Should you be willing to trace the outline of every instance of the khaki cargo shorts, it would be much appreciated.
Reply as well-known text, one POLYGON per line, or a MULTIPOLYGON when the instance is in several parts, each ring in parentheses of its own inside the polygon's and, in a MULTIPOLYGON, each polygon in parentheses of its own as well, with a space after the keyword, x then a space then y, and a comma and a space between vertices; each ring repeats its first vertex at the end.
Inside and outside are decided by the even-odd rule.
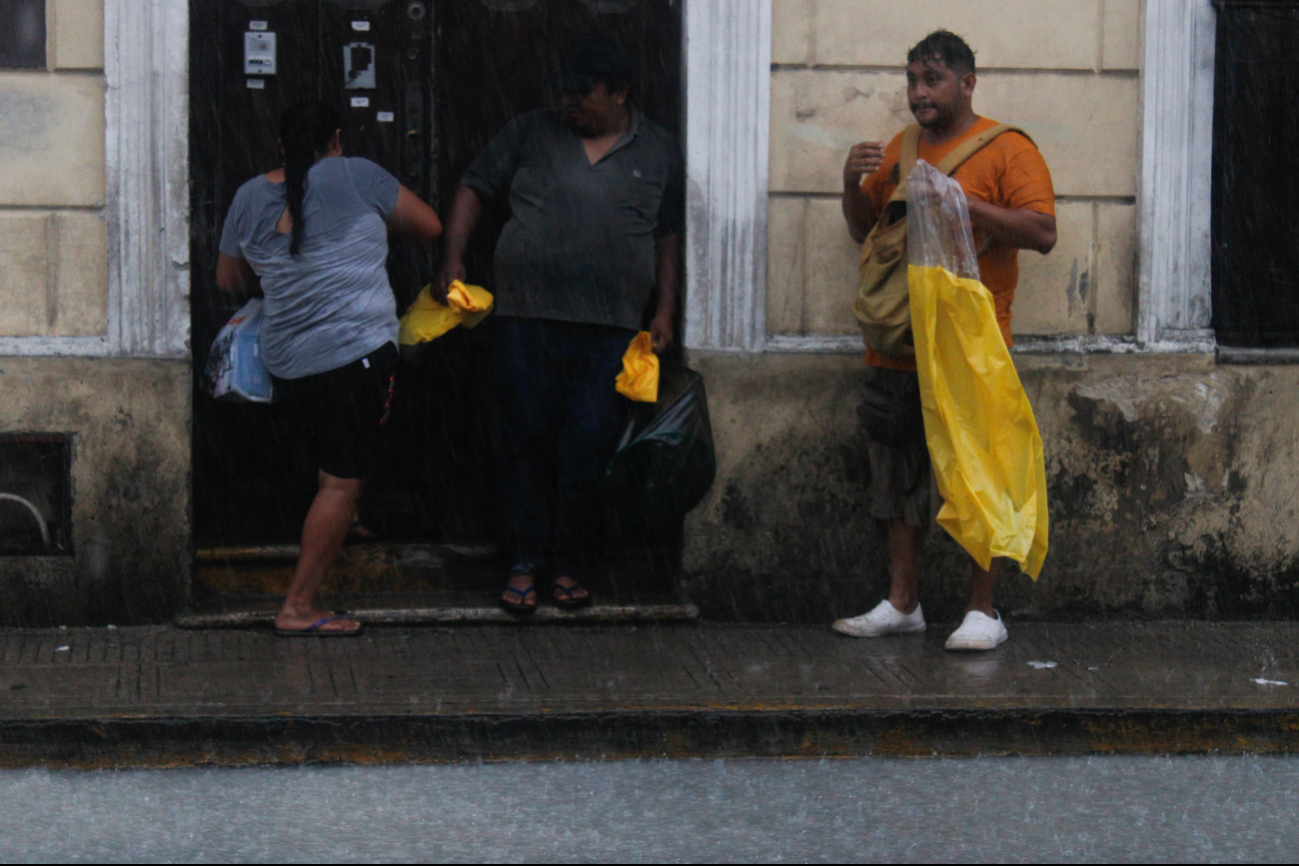
MULTIPOLYGON (((922 424, 917 424, 915 438, 900 446, 890 446, 868 438, 868 455, 870 478, 868 494, 870 514, 873 518, 925 528, 935 519, 942 504, 933 474, 922 424)), ((915 373, 872 367, 867 370, 866 389, 908 402, 906 411, 919 414, 921 410, 915 373)))

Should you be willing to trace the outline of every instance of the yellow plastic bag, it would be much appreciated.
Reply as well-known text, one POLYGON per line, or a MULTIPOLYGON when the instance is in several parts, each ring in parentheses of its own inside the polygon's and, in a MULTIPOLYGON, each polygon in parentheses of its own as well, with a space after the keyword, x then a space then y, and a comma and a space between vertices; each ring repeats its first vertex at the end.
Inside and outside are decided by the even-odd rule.
POLYGON ((478 286, 466 285, 458 280, 451 284, 446 305, 438 303, 431 297, 431 287, 425 287, 400 321, 399 343, 404 346, 411 346, 430 341, 439 337, 458 326, 473 328, 489 314, 495 302, 492 294, 478 286))
POLYGON ((927 444, 937 485, 944 502, 936 520, 986 570, 997 556, 1015 559, 1034 580, 1039 576, 1048 548, 1049 525, 1043 445, 1034 417, 998 324, 991 292, 981 282, 965 193, 958 182, 920 160, 908 177, 908 274, 911 319, 927 444))
POLYGON ((623 358, 623 370, 616 379, 617 392, 634 401, 652 403, 657 402, 660 376, 660 362, 658 357, 653 351, 652 335, 647 332, 640 332, 632 341, 623 358))
POLYGON ((1048 548, 1048 514, 1043 445, 1034 415, 998 326, 992 295, 980 281, 957 277, 943 267, 909 267, 911 315, 926 436, 937 485, 944 502, 936 521, 986 570, 994 557, 1015 559, 1034 580, 1039 576, 1048 548))

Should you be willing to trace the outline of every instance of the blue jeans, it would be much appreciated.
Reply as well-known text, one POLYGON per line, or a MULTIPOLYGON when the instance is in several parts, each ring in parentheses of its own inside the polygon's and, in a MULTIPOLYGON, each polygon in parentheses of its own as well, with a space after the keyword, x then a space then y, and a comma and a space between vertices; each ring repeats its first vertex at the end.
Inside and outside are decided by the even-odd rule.
POLYGON ((540 574, 549 568, 551 577, 577 576, 594 561, 602 520, 599 480, 617 445, 626 420, 626 401, 616 392, 615 381, 634 331, 614 327, 502 316, 492 323, 493 444, 495 455, 495 482, 502 553, 513 574, 540 574))

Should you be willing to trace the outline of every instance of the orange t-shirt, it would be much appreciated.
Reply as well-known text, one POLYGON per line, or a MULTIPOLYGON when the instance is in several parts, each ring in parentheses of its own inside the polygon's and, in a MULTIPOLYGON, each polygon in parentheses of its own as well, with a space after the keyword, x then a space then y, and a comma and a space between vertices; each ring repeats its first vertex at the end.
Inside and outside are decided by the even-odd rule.
MULTIPOLYGON (((966 161, 953 175, 968 196, 1000 207, 1027 210, 1054 215, 1055 196, 1049 169, 1036 147, 1026 137, 1014 132, 1005 132, 966 161)), ((993 294, 997 317, 1007 346, 1014 345, 1011 333, 1011 306, 1018 279, 1018 250, 995 240, 978 260, 982 282, 993 294)), ((883 162, 877 171, 863 178, 861 188, 879 214, 898 185, 902 134, 898 134, 886 147, 883 162)), ((936 146, 927 145, 922 134, 918 157, 935 166, 963 141, 996 125, 996 121, 981 117, 963 136, 936 146)), ((905 357, 884 356, 868 348, 866 358, 867 365, 900 370, 916 370, 914 359, 905 357)), ((976 227, 973 232, 975 249, 983 249, 985 235, 976 227)))

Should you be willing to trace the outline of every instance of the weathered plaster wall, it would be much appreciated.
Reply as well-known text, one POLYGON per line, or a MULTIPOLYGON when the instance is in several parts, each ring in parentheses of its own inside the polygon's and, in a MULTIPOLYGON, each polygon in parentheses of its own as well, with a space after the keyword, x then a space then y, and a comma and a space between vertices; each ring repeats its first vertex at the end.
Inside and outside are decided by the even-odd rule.
MULTIPOLYGON (((1051 552, 1039 583, 1017 574, 1003 581, 999 606, 1012 617, 1059 619, 1110 617, 1238 617, 1299 615, 1299 409, 1292 397, 1299 385, 1299 367, 1218 366, 1207 356, 1070 356, 1018 356, 1017 362, 1045 441, 1052 521, 1051 552)), ((862 374, 861 358, 850 356, 731 355, 693 353, 691 361, 706 377, 721 463, 716 488, 687 522, 685 561, 691 596, 710 618, 820 622, 865 611, 881 599, 887 581, 882 538, 866 511, 864 487, 869 476, 855 414, 862 374)), ((953 620, 963 610, 967 574, 964 555, 940 530, 932 532, 926 555, 922 598, 931 618, 953 620)))
POLYGON ((102 211, 105 200, 105 104, 103 0, 47 0, 47 70, 0 70, 0 337, 92 337, 107 334, 108 275, 106 227, 102 211))
POLYGON ((0 433, 55 432, 72 434, 73 556, 0 557, 0 626, 153 622, 166 621, 187 598, 190 569, 190 373, 187 361, 26 358, 1 358, 0 369, 0 433))
POLYGON ((858 248, 846 233, 839 205, 842 166, 850 145, 863 140, 888 140, 912 120, 905 99, 904 52, 931 30, 944 26, 964 36, 975 50, 980 70, 975 111, 1024 127, 1036 140, 1053 172, 1058 200, 1059 244, 1049 257, 1023 252, 1013 329, 1023 335, 1132 333, 1135 290, 1136 204, 1141 0, 923 0, 902 4, 887 0, 773 0, 767 329, 773 334, 855 334, 850 308, 855 291, 858 248))
MULTIPOLYGON (((0 70, 0 339, 15 338, 16 352, 33 357, 0 357, 0 433, 63 433, 72 435, 72 556, 0 557, 0 626, 162 621, 186 600, 190 567, 189 472, 190 375, 188 361, 53 357, 79 350, 78 337, 95 353, 109 346, 109 253, 105 208, 108 184, 104 0, 46 0, 46 69, 0 70)), ((158 315, 158 306, 144 303, 145 317, 158 315)), ((24 467, 7 465, 3 474, 10 478, 24 467)), ((135 278, 123 292, 149 281, 135 278)))

